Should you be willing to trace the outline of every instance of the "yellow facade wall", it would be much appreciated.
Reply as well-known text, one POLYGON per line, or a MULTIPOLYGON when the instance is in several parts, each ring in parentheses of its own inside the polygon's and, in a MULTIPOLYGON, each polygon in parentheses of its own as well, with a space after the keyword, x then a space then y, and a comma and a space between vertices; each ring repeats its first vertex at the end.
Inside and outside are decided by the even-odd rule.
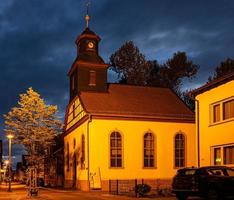
POLYGON ((220 123, 212 124, 211 120, 212 112, 212 104, 234 97, 234 81, 229 82, 221 85, 205 92, 196 96, 196 98, 199 102, 199 108, 198 105, 196 109, 200 108, 199 109, 199 116, 200 148, 200 162, 201 166, 214 165, 212 151, 212 147, 217 146, 224 146, 230 144, 234 144, 234 120, 233 118, 229 120, 223 121, 218 122, 220 123))
POLYGON ((195 166, 196 162, 195 153, 196 149, 195 140, 195 124, 183 123, 138 121, 118 120, 102 120, 94 119, 90 125, 90 172, 96 173, 97 169, 100 169, 101 180, 116 179, 133 179, 137 178, 139 179, 143 178, 148 179, 155 178, 172 178, 175 174, 176 170, 174 167, 174 138, 175 134, 181 131, 185 134, 186 140, 186 166, 195 166), (118 169, 110 168, 110 148, 109 139, 112 131, 117 131, 122 134, 123 142, 123 168, 118 169), (151 169, 143 168, 143 135, 147 132, 153 133, 156 139, 155 145, 156 153, 156 167, 151 169))
POLYGON ((89 185, 91 188, 93 183, 88 181, 88 150, 87 131, 89 134, 89 159, 90 173, 89 180, 96 179, 100 179, 100 186, 103 190, 105 183, 105 189, 108 189, 108 179, 171 179, 175 174, 177 169, 174 166, 174 135, 181 132, 185 135, 186 143, 186 166, 196 166, 196 148, 195 123, 159 122, 122 120, 98 119, 93 119, 89 124, 87 119, 87 121, 67 135, 64 139, 65 173, 65 186, 72 187, 72 182, 74 170, 72 167, 73 165, 73 158, 74 152, 78 153, 81 145, 81 135, 84 134, 86 139, 85 160, 86 165, 85 169, 80 169, 79 164, 77 167, 77 179, 76 188, 83 190, 88 190, 89 185), (122 134, 123 148, 123 168, 110 168, 110 135, 113 131, 117 131, 122 134), (155 138, 155 152, 156 166, 153 168, 143 168, 143 137, 146 132, 150 132, 154 134, 155 138), (66 159, 66 144, 69 143, 70 149, 70 170, 67 172, 66 159), (74 137, 76 140, 76 146, 74 150, 73 143, 74 137))
POLYGON ((84 188, 84 190, 88 190, 88 185, 87 180, 86 182, 88 176, 87 173, 87 142, 86 141, 85 143, 85 159, 84 166, 81 167, 81 139, 82 135, 84 135, 85 141, 87 140, 87 127, 88 121, 87 121, 81 125, 66 136, 64 138, 64 167, 65 183, 65 187, 69 187, 67 188, 73 187, 80 188, 84 188), (76 156, 76 182, 74 187, 74 185, 74 156, 76 156), (69 169, 68 171, 67 160, 67 144, 69 144, 69 169), (76 142, 75 146, 74 144, 74 139, 76 142))

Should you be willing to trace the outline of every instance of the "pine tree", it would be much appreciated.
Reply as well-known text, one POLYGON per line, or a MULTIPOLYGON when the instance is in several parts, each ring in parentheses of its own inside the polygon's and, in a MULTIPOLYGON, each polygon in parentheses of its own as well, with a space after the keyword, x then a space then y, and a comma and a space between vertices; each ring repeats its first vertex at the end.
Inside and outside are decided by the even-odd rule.
POLYGON ((46 105, 44 101, 37 92, 36 92, 31 88, 29 88, 26 93, 19 95, 20 99, 17 106, 12 108, 5 116, 4 114, 5 122, 5 130, 6 134, 12 134, 15 136, 14 141, 19 144, 22 144, 27 152, 30 158, 31 164, 34 165, 38 163, 40 159, 42 159, 46 152, 49 146, 53 144, 54 138, 57 135, 62 132, 62 124, 56 115, 57 111, 57 106, 50 105, 46 105))
POLYGON ((134 45, 133 41, 129 41, 124 44, 114 53, 110 56, 110 69, 117 73, 121 83, 124 83, 136 85, 146 85, 150 75, 151 69, 151 63, 146 60, 144 55, 139 51, 138 47, 134 45))
POLYGON ((163 64, 159 72, 162 80, 162 85, 163 85, 170 88, 174 91, 175 91, 179 96, 181 92, 181 87, 182 83, 185 78, 192 79, 196 74, 199 68, 199 66, 195 64, 190 60, 188 58, 185 52, 183 52, 177 51, 179 52, 174 53, 173 57, 167 60, 167 62, 163 64))
POLYGON ((228 58, 227 59, 219 64, 215 69, 215 71, 213 75, 208 78, 208 82, 212 81, 213 80, 234 72, 234 59, 228 58))

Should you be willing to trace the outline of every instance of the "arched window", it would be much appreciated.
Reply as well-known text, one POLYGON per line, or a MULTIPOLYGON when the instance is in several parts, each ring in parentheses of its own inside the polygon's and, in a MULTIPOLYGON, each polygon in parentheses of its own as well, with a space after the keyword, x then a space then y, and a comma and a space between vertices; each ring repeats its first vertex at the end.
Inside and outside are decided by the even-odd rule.
POLYGON ((152 133, 146 133, 144 136, 144 167, 154 167, 155 161, 154 154, 155 156, 154 149, 154 137, 152 133))
POLYGON ((185 165, 185 136, 181 133, 177 133, 179 134, 176 134, 174 143, 175 142, 174 146, 175 150, 175 167, 184 167, 185 165))
POLYGON ((85 168, 85 137, 86 136, 82 135, 81 140, 81 168, 85 168))
POLYGON ((70 155, 69 150, 69 143, 67 143, 67 160, 66 158, 67 162, 67 171, 69 171, 69 166, 70 162, 69 157, 70 156, 69 153, 70 155))
POLYGON ((118 132, 112 132, 110 136, 110 167, 122 167, 122 138, 120 133, 118 132))

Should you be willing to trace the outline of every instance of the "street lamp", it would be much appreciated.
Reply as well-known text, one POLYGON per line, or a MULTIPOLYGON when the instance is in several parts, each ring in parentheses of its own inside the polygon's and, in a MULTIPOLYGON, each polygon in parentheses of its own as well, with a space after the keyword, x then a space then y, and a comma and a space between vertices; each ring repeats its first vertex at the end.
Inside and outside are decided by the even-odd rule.
MULTIPOLYGON (((6 172, 9 164, 9 160, 5 160, 4 163, 4 168, 3 166, 4 173, 3 177, 4 175, 4 180, 6 180, 6 172)), ((7 182, 6 181, 6 183, 7 183, 7 182)))
POLYGON ((9 166, 8 164, 9 168, 9 185, 8 192, 11 192, 11 172, 12 160, 12 156, 11 158, 12 151, 11 146, 12 148, 12 139, 15 137, 11 134, 8 134, 7 137, 9 141, 9 147, 8 145, 9 155, 9 166))

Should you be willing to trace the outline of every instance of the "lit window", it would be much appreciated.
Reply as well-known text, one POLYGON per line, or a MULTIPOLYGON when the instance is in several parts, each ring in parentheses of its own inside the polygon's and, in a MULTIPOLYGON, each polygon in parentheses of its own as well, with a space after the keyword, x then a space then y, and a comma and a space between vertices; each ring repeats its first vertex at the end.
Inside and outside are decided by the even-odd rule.
POLYGON ((95 86, 96 84, 96 71, 91 70, 90 73, 89 85, 91 86, 95 86))
POLYGON ((112 134, 111 132, 110 141, 110 166, 113 167, 122 167, 122 140, 121 136, 119 132, 113 132, 112 134))
POLYGON ((70 162, 69 157, 70 157, 69 152, 69 143, 67 143, 67 171, 69 171, 69 166, 70 162))
POLYGON ((223 105, 223 120, 229 119, 234 117, 234 99, 232 99, 232 100, 224 102, 223 105))
POLYGON ((213 108, 213 122, 216 123, 214 122, 219 122, 220 120, 220 104, 216 104, 218 105, 214 105, 213 108))
POLYGON ((82 135, 81 140, 81 168, 85 168, 85 137, 86 136, 82 135))
POLYGON ((175 136, 175 147, 174 145, 175 149, 175 167, 184 167, 185 165, 185 138, 183 134, 180 133, 175 136))
POLYGON ((228 147, 224 147, 223 151, 224 149, 224 164, 234 164, 234 146, 226 146, 228 147))
POLYGON ((155 161, 154 156, 154 137, 152 133, 146 133, 144 136, 144 167, 154 167, 154 159, 155 161))
POLYGON ((214 148, 214 165, 221 165, 221 160, 222 162, 221 155, 221 148, 214 148))

